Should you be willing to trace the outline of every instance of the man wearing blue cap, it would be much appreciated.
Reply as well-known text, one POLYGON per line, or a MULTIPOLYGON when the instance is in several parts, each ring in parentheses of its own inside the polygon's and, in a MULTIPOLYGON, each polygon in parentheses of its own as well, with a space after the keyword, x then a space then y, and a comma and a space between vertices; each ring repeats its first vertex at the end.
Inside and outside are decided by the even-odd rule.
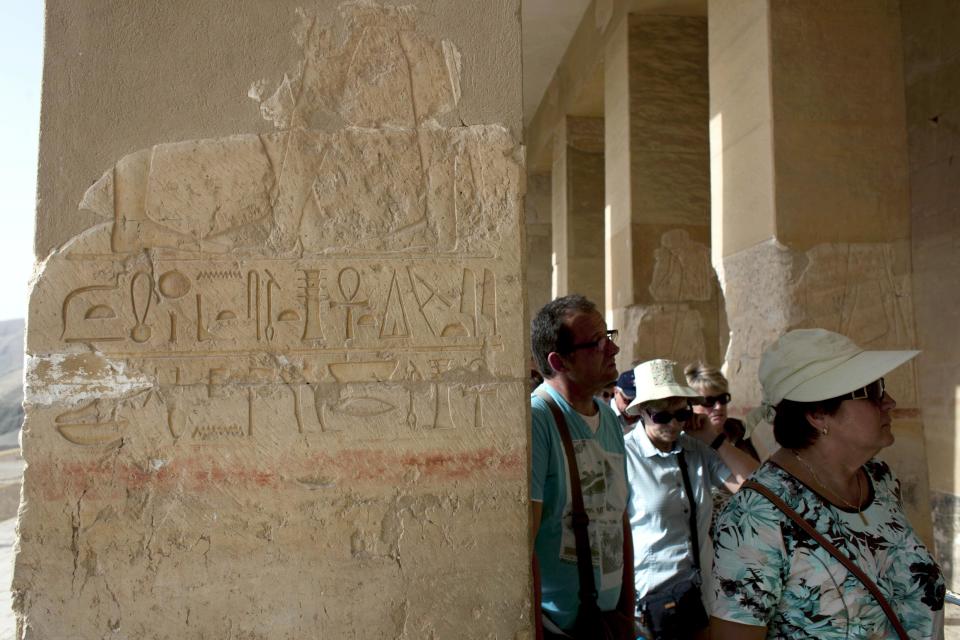
POLYGON ((625 435, 631 431, 639 420, 640 415, 628 415, 625 408, 632 402, 636 395, 635 376, 633 369, 628 369, 620 374, 615 384, 613 395, 609 401, 609 405, 617 416, 620 425, 625 435))

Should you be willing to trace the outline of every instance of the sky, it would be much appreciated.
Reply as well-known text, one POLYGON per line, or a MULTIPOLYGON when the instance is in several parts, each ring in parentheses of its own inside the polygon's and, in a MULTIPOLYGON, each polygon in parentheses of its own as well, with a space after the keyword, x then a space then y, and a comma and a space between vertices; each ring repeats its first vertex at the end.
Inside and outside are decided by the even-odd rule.
POLYGON ((0 117, 0 139, 4 140, 5 151, 0 154, 0 218, 0 320, 26 317, 28 285, 34 262, 33 243, 36 196, 37 153, 38 146, 43 34, 43 0, 0 0, 0 117))

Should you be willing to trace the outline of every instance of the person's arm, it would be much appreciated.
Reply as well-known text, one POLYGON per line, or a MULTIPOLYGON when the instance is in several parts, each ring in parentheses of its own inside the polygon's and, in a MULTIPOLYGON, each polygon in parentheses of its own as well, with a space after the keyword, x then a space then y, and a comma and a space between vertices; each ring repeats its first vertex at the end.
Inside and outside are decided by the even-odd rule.
MULTIPOLYGON (((728 439, 724 437, 720 445, 715 450, 722 461, 731 472, 723 483, 728 490, 735 493, 750 474, 758 468, 759 462, 743 451, 739 449, 728 439)), ((685 431, 689 435, 710 446, 724 433, 721 427, 714 426, 705 415, 695 414, 689 422, 685 431)))
POLYGON ((633 554, 632 533, 628 515, 624 511, 623 518, 623 572, 620 598, 617 605, 618 610, 625 615, 632 618, 635 614, 635 600, 634 563, 633 554))
POLYGON ((533 580, 533 612, 535 625, 535 640, 543 640, 543 631, 540 613, 542 602, 541 579, 539 564, 534 546, 542 516, 543 503, 539 501, 531 501, 530 528, 531 566, 533 580))
POLYGON ((711 640, 763 640, 767 634, 767 627, 747 625, 717 618, 712 616, 710 619, 710 636, 711 640))
POLYGON ((530 534, 529 542, 532 550, 538 532, 542 516, 543 502, 531 499, 530 534))
POLYGON ((744 451, 738 448, 729 439, 725 439, 716 451, 726 466, 730 469, 731 473, 724 482, 724 486, 731 492, 736 492, 751 473, 759 467, 759 462, 744 451))

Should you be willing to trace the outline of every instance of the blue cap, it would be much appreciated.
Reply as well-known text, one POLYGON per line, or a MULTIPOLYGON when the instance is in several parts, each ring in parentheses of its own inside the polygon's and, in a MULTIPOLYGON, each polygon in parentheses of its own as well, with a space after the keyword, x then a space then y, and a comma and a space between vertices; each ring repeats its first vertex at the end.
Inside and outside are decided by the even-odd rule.
POLYGON ((629 369, 620 374, 615 384, 627 398, 633 398, 636 396, 635 377, 633 369, 629 369))

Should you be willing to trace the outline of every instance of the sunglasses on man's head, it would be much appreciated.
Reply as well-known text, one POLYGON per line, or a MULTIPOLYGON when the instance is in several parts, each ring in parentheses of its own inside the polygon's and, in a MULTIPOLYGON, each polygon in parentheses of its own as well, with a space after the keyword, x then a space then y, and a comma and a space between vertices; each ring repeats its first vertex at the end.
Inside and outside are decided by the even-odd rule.
POLYGON ((712 408, 718 403, 723 406, 728 404, 731 399, 731 395, 725 392, 718 395, 711 395, 705 396, 697 402, 702 406, 708 408, 712 408))
POLYGON ((867 399, 878 405, 882 403, 885 391, 885 382, 883 377, 861 388, 855 390, 850 393, 839 397, 845 399, 867 399))
POLYGON ((647 412, 654 423, 663 425, 664 424, 668 424, 675 419, 679 422, 685 422, 693 416, 693 412, 689 407, 677 410, 673 412, 665 411, 650 412, 649 409, 647 412))

